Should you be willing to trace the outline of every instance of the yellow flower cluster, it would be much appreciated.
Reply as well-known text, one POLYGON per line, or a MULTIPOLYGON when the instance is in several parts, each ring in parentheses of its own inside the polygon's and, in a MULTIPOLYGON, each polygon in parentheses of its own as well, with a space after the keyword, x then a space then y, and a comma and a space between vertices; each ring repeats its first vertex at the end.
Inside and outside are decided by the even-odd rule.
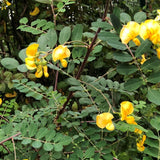
MULTIPOLYGON (((134 108, 131 102, 127 101, 123 101, 120 105, 121 105, 120 111, 121 109, 121 121, 125 120, 128 124, 132 124, 137 125, 136 121, 135 123, 135 118, 132 116, 127 116, 133 113, 134 109, 134 108)), ((142 152, 142 150, 143 152, 145 148, 144 146, 144 142, 146 138, 146 136, 144 135, 142 136, 142 132, 143 134, 142 130, 141 130, 137 128, 136 128, 134 132, 140 135, 140 137, 142 137, 142 140, 139 140, 138 144, 137 142, 137 149, 142 152)))
MULTIPOLYGON (((44 76, 47 77, 49 76, 48 72, 47 61, 45 60, 45 56, 48 54, 44 52, 38 52, 38 50, 39 44, 34 43, 34 44, 29 45, 26 50, 27 59, 26 57, 25 60, 26 67, 30 70, 38 69, 37 70, 35 74, 35 75, 37 78, 41 78, 44 71, 44 76), (40 53, 45 53, 45 55, 43 56, 40 55, 40 53)), ((55 62, 59 59, 63 67, 67 67, 67 61, 64 59, 70 57, 70 51, 66 46, 60 45, 54 49, 52 53, 52 57, 54 62, 55 62)))
POLYGON ((41 78, 43 74, 44 71, 44 76, 47 77, 49 76, 48 72, 47 61, 42 57, 43 58, 39 58, 40 52, 38 52, 38 50, 39 44, 34 43, 34 44, 29 45, 26 50, 27 59, 26 57, 25 59, 26 67, 30 70, 38 69, 37 70, 35 74, 35 75, 37 78, 41 78))
POLYGON ((6 9, 6 7, 10 6, 12 4, 6 0, 4 0, 1 5, 1 10, 6 9))
POLYGON ((160 18, 160 10, 157 10, 157 11, 159 15, 153 20, 154 19, 149 19, 144 22, 143 22, 140 24, 136 23, 138 22, 131 21, 126 24, 128 25, 124 25, 122 29, 121 30, 120 34, 120 38, 123 44, 125 44, 130 43, 128 42, 132 40, 138 47, 140 44, 140 42, 138 38, 137 39, 138 34, 143 40, 149 39, 154 45, 157 49, 156 48, 158 58, 160 59, 160 26, 160 22, 159 24, 160 18))
MULTIPOLYGON (((132 116, 130 115, 133 113, 134 109, 133 104, 131 102, 127 101, 123 101, 120 105, 121 105, 120 110, 121 121, 125 121, 124 120, 129 124, 132 124, 137 125, 136 121, 135 123, 135 118, 132 116)), ((115 127, 112 121, 112 120, 114 117, 111 113, 107 112, 103 112, 105 113, 99 114, 96 116, 96 124, 99 128, 103 129, 105 128, 110 131, 112 131, 116 128, 115 127)), ((139 137, 137 141, 137 149, 142 152, 143 150, 144 152, 145 146, 144 148, 144 143, 146 139, 146 135, 143 134, 142 130, 141 130, 137 128, 136 128, 134 132, 139 135, 137 136, 139 137)))

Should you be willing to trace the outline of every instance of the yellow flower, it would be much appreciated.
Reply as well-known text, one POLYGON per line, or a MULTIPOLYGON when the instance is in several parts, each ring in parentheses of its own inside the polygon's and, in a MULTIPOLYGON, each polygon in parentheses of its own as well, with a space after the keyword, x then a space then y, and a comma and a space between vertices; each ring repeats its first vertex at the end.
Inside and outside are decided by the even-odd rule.
POLYGON ((102 129, 106 127, 107 130, 111 131, 115 130, 113 129, 115 128, 113 123, 112 122, 113 117, 114 118, 112 114, 108 112, 107 112, 97 115, 96 119, 96 123, 98 127, 102 129))
POLYGON ((143 135, 141 140, 139 140, 139 142, 137 144, 137 149, 141 152, 143 152, 145 148, 144 145, 144 143, 146 139, 146 135, 143 135))
POLYGON ((31 16, 35 16, 39 14, 40 11, 38 7, 35 7, 33 11, 31 12, 30 13, 31 16))
POLYGON ((141 65, 146 61, 145 54, 144 54, 140 57, 142 57, 141 62, 140 61, 141 65))
POLYGON ((13 93, 7 93, 6 92, 5 97, 10 98, 16 97, 17 95, 18 94, 14 91, 13 93))
POLYGON ((26 66, 29 70, 33 70, 37 68, 37 67, 35 63, 35 58, 30 57, 26 57, 28 58, 25 58, 25 62, 26 66))
POLYGON ((132 124, 137 125, 136 121, 135 123, 135 118, 132 116, 127 116, 126 119, 125 119, 128 124, 132 124))
POLYGON ((65 46, 61 45, 60 45, 54 49, 52 55, 53 60, 54 62, 58 60, 60 60, 61 63, 63 67, 67 67, 67 61, 63 59, 70 57, 70 53, 71 54, 69 49, 65 46))
POLYGON ((0 98, 0 106, 2 103, 2 98, 0 98))
POLYGON ((141 43, 140 42, 138 38, 134 38, 132 41, 138 46, 140 46, 141 43))
POLYGON ((26 57, 25 60, 26 67, 30 70, 38 69, 37 70, 35 74, 35 75, 37 78, 41 78, 43 74, 43 70, 44 72, 44 76, 47 77, 49 76, 48 71, 47 62, 44 58, 44 57, 40 59, 39 60, 39 55, 40 53, 38 51, 39 44, 34 44, 36 43, 29 45, 26 50, 27 59, 26 57))
POLYGON ((158 48, 156 49, 157 53, 157 56, 160 60, 160 48, 158 48))
POLYGON ((121 113, 121 121, 126 120, 128 115, 132 114, 134 109, 132 103, 128 101, 124 101, 119 105, 121 105, 121 109, 120 107, 121 113))
POLYGON ((8 6, 12 5, 11 4, 11 3, 7 1, 6 4, 8 6))
POLYGON ((35 57, 37 52, 38 52, 38 50, 39 44, 34 43, 30 45, 29 45, 26 50, 26 55, 29 57, 35 57))
POLYGON ((48 67, 47 66, 43 66, 44 74, 45 77, 49 77, 48 71, 48 67))
POLYGON ((35 74, 35 75, 37 78, 41 78, 43 74, 43 69, 44 71, 44 76, 47 77, 49 76, 48 71, 48 67, 46 66, 39 65, 37 66, 37 70, 35 74))
POLYGON ((128 25, 124 25, 120 32, 120 38, 122 42, 122 43, 126 44, 131 40, 132 40, 138 36, 139 35, 139 31, 140 25, 136 22, 131 21, 126 24, 128 25))
POLYGON ((143 40, 147 39, 151 40, 153 44, 157 44, 158 43, 159 35, 158 37, 158 32, 160 28, 160 25, 154 20, 151 19, 147 20, 140 25, 140 36, 143 40))

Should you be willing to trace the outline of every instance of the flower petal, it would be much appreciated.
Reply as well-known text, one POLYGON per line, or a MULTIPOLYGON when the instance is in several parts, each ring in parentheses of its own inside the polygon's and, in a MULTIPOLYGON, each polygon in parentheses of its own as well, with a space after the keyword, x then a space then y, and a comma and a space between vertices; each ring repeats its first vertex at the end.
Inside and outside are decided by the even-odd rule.
POLYGON ((113 125, 112 121, 106 125, 106 129, 110 131, 113 131, 115 128, 114 123, 113 125))
POLYGON ((136 22, 132 21, 131 21, 126 24, 128 25, 124 25, 120 33, 120 38, 122 42, 122 43, 126 44, 131 40, 132 40, 136 37, 138 36, 139 32, 140 25, 136 22))
POLYGON ((26 50, 26 55, 29 57, 35 57, 38 50, 39 44, 34 43, 30 45, 29 45, 26 50))
POLYGON ((132 103, 128 101, 124 101, 119 105, 121 105, 121 109, 120 107, 121 113, 121 119, 122 121, 126 119, 128 115, 132 114, 134 109, 132 103))
POLYGON ((103 129, 104 128, 106 127, 108 123, 110 123, 113 118, 114 118, 112 114, 108 112, 107 112, 97 115, 96 119, 96 123, 98 127, 103 129))

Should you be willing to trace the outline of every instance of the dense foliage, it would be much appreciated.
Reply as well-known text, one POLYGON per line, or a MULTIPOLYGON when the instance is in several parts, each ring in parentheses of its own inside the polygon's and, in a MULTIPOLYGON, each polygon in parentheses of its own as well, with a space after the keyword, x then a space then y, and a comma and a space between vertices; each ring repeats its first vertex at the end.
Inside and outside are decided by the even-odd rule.
POLYGON ((121 1, 111 0, 88 1, 82 0, 23 0, 19 1, 15 0, 10 1, 4 0, 0 0, 0 54, 0 90, 1 94, 0 101, 0 160, 49 160, 62 159, 75 160, 79 159, 94 160, 141 160, 149 160, 160 159, 160 138, 159 134, 160 128, 160 91, 159 87, 160 83, 160 19, 159 0, 153 0, 149 1, 125 0, 121 1))

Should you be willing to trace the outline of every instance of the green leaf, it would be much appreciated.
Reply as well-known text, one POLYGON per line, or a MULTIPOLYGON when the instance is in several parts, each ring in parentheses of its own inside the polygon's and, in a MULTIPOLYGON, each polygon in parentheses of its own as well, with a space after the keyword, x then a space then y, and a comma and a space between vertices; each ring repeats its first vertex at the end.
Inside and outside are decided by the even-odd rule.
POLYGON ((28 70, 25 64, 22 64, 18 66, 17 69, 21 72, 27 72, 28 70))
POLYGON ((91 147, 87 149, 84 154, 84 159, 87 158, 91 158, 94 154, 95 150, 94 147, 91 147))
POLYGON ((46 4, 51 4, 51 1, 49 0, 35 0, 35 1, 46 4))
POLYGON ((124 53, 113 53, 113 59, 114 59, 120 62, 131 62, 129 61, 133 60, 132 56, 131 56, 126 52, 122 52, 124 53))
POLYGON ((98 22, 93 22, 91 23, 92 27, 102 28, 106 30, 109 30, 113 28, 109 23, 100 21, 96 21, 98 22))
POLYGON ((136 49, 135 55, 136 57, 140 57, 142 54, 147 53, 150 49, 152 44, 151 41, 150 42, 147 38, 146 40, 142 42, 140 46, 136 49))
POLYGON ((79 91, 77 90, 81 91, 84 89, 80 86, 71 86, 69 89, 69 91, 79 91))
POLYGON ((98 34, 98 38, 102 40, 103 41, 107 41, 107 42, 111 40, 118 41, 119 40, 119 36, 117 34, 105 31, 106 32, 103 31, 98 34))
POLYGON ((24 62, 25 62, 25 58, 27 57, 26 54, 26 49, 27 48, 23 49, 18 53, 19 58, 24 62))
POLYGON ((88 97, 88 94, 83 91, 78 91, 73 94, 75 98, 76 96, 76 98, 79 97, 88 97))
POLYGON ((147 81, 151 83, 156 83, 160 82, 160 72, 158 71, 159 72, 150 73, 152 74, 148 77, 147 81))
POLYGON ((45 151, 49 151, 53 150, 54 145, 53 147, 53 145, 49 143, 45 143, 43 146, 43 148, 45 151))
POLYGON ((141 69, 147 71, 151 69, 156 70, 158 69, 156 68, 160 68, 160 61, 157 57, 153 56, 155 57, 152 57, 143 64, 141 68, 143 68, 141 69))
POLYGON ((69 27, 64 27, 61 31, 59 37, 59 43, 62 44, 63 44, 69 40, 71 35, 71 28, 69 27))
POLYGON ((153 127, 158 131, 160 130, 160 117, 158 116, 154 118, 150 121, 150 123, 152 126, 153 127))
POLYGON ((68 84, 73 85, 77 85, 75 86, 79 85, 78 86, 82 84, 76 79, 74 78, 68 78, 67 81, 68 84))
POLYGON ((81 40, 82 38, 83 28, 82 24, 76 24, 76 26, 74 28, 72 32, 72 36, 71 37, 72 41, 81 40))
POLYGON ((72 55, 73 59, 83 57, 85 54, 87 50, 86 48, 80 47, 74 47, 72 51, 72 55))
POLYGON ((57 144, 54 144, 54 150, 57 152, 59 152, 63 150, 63 145, 59 143, 55 143, 57 144))
POLYGON ((56 66, 50 63, 51 64, 47 64, 48 67, 55 70, 59 71, 61 69, 56 66))
POLYGON ((48 42, 48 37, 47 39, 48 34, 43 34, 38 38, 37 42, 39 45, 39 49, 42 50, 46 50, 46 49, 48 42))
POLYGON ((28 21, 29 20, 25 17, 21 18, 19 22, 22 24, 26 24, 28 21))
POLYGON ((36 135, 37 133, 38 127, 36 123, 31 123, 28 127, 28 131, 29 137, 32 137, 36 135))
POLYGON ((111 21, 117 33, 119 33, 122 27, 121 22, 120 24, 120 20, 116 15, 112 14, 109 16, 111 17, 111 21))
POLYGON ((32 147, 37 149, 41 147, 42 145, 43 144, 39 141, 35 141, 32 143, 32 147))
POLYGON ((109 40, 108 39, 107 44, 113 48, 120 50, 126 50, 126 46, 120 42, 118 41, 113 40, 109 40))
POLYGON ((31 143, 33 141, 30 139, 25 139, 21 142, 23 145, 27 145, 31 143))
POLYGON ((14 69, 16 69, 19 65, 19 63, 16 59, 12 58, 3 58, 1 61, 1 63, 3 66, 4 67, 11 70, 14 69))
POLYGON ((129 14, 123 12, 123 13, 120 14, 120 18, 121 22, 125 24, 130 21, 131 21, 131 18, 129 14))
POLYGON ((144 153, 153 157, 157 158, 158 156, 158 154, 159 150, 153 147, 146 147, 144 151, 144 153))
POLYGON ((148 92, 147 97, 149 101, 156 104, 156 105, 160 105, 160 91, 158 90, 153 89, 149 88, 148 87, 148 92))
POLYGON ((92 101, 88 98, 80 98, 79 101, 80 104, 83 105, 88 105, 92 104, 92 101))
POLYGON ((43 127, 44 128, 40 128, 37 133, 36 136, 37 139, 42 139, 40 138, 45 137, 48 132, 48 129, 43 127))
POLYGON ((137 12, 134 16, 134 20, 138 23, 140 23, 146 20, 147 17, 145 12, 139 11, 141 12, 137 12))
POLYGON ((45 136, 46 141, 50 141, 53 140, 56 134, 55 130, 48 130, 48 131, 45 136))
POLYGON ((147 130, 149 131, 146 133, 146 136, 151 138, 154 139, 158 139, 158 135, 157 137, 151 130, 147 130))
POLYGON ((72 60, 68 65, 67 69, 67 73, 73 73, 75 68, 75 64, 72 60))
POLYGON ((53 48, 57 42, 57 34, 55 30, 54 29, 53 27, 51 30, 50 28, 48 32, 47 32, 48 46, 51 48, 53 48))
POLYGON ((60 142, 62 145, 68 145, 72 142, 72 138, 68 136, 64 136, 63 140, 60 142))
POLYGON ((130 91, 134 91, 140 87, 142 84, 143 86, 143 80, 138 78, 132 78, 134 79, 129 79, 125 84, 124 82, 124 86, 125 90, 130 91))
POLYGON ((125 64, 121 64, 117 66, 117 72, 120 74, 124 75, 128 75, 132 74, 137 71, 137 67, 134 65, 125 64))

